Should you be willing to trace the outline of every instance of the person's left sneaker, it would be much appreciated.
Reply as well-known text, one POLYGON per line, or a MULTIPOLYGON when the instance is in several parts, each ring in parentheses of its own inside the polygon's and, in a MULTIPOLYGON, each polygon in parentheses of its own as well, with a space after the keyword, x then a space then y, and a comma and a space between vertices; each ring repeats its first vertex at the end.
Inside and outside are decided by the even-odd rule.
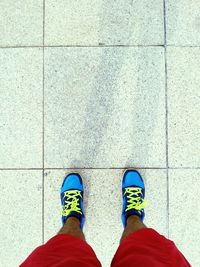
POLYGON ((61 197, 61 202, 62 208, 61 213, 62 217, 61 219, 63 226, 65 222, 69 217, 75 217, 80 220, 80 228, 82 229, 84 224, 85 218, 84 214, 83 199, 83 193, 84 191, 82 179, 80 175, 76 173, 69 173, 65 178, 61 187, 60 193, 61 197))
POLYGON ((122 195, 123 199, 122 214, 122 222, 125 229, 126 226, 128 217, 132 215, 136 215, 137 216, 143 221, 145 216, 144 209, 146 207, 147 203, 144 199, 145 195, 145 186, 142 178, 139 172, 135 170, 127 169, 129 170, 126 170, 123 177, 122 186, 122 195))

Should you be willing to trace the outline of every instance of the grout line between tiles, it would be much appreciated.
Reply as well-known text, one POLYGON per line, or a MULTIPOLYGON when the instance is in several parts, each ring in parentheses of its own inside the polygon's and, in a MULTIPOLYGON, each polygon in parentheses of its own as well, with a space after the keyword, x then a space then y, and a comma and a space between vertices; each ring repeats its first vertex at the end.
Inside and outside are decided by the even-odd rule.
POLYGON ((14 170, 18 171, 22 171, 31 170, 36 171, 40 170, 40 171, 44 169, 42 168, 0 168, 0 171, 16 171, 14 170))
POLYGON ((164 45, 163 44, 159 44, 155 45, 156 44, 144 45, 108 45, 105 44, 101 45, 48 45, 44 47, 53 48, 60 48, 58 47, 62 48, 63 46, 63 48, 67 47, 71 48, 69 47, 76 48, 74 47, 87 48, 93 48, 110 47, 164 47, 164 45))
POLYGON ((167 47, 171 47, 180 48, 200 48, 200 45, 176 45, 170 44, 172 45, 168 44, 167 43, 167 47))
MULTIPOLYGON (((42 47, 49 48, 63 48, 67 47, 72 48, 78 47, 82 48, 97 47, 97 48, 104 47, 164 47, 164 45, 163 44, 153 45, 155 44, 143 45, 46 45, 43 43, 43 45, 39 45, 21 46, 0 46, 0 48, 44 48, 42 47)), ((44 36, 43 38, 43 42, 44 42, 44 36)))
POLYGON ((164 170, 167 168, 165 167, 131 167, 133 168, 125 167, 87 167, 83 168, 79 167, 74 167, 76 168, 70 167, 71 168, 66 167, 68 168, 45 168, 45 170, 118 170, 135 169, 156 169, 154 170, 159 169, 164 170))
MULTIPOLYGON (((167 169, 172 170, 183 170, 183 169, 185 170, 190 169, 194 170, 196 169, 200 169, 200 167, 167 167, 169 168, 165 167, 139 167, 135 166, 130 168, 131 169, 155 169, 155 170, 159 169, 163 170, 167 169)), ((129 167, 109 167, 111 168, 107 167, 84 167, 86 168, 79 167, 73 168, 75 167, 68 167, 64 168, 45 168, 45 170, 58 169, 90 169, 88 170, 95 169, 101 169, 99 170, 103 169, 107 170, 108 169, 129 169, 129 167)))
POLYGON ((43 78, 42 95, 42 103, 43 109, 42 107, 43 112, 42 127, 42 147, 43 153, 42 164, 43 168, 42 183, 42 242, 44 245, 44 195, 45 191, 44 184, 44 171, 45 173, 44 166, 44 99, 44 86, 45 82, 44 77, 45 79, 44 72, 44 52, 45 34, 45 0, 43 0, 43 54, 43 67, 42 74, 43 78))
POLYGON ((29 46, 0 46, 0 49, 10 49, 15 48, 17 49, 20 48, 18 49, 23 48, 43 48, 43 45, 31 45, 29 46))
MULTIPOLYGON (((62 167, 58 168, 52 167, 50 167, 45 168, 0 168, 0 171, 24 171, 31 170, 36 171, 41 170, 39 171, 48 170, 84 170, 84 169, 87 170, 121 170, 128 169, 128 167, 91 167, 75 167, 77 168, 71 167, 62 167)), ((163 167, 132 167, 132 169, 144 169, 161 170, 167 170, 165 169, 172 170, 200 170, 200 167, 163 167)))
POLYGON ((164 30, 164 49, 165 67, 165 111, 166 109, 165 118, 166 136, 166 170, 167 188, 167 235, 169 239, 169 170, 168 172, 169 168, 168 149, 168 85, 167 81, 168 83, 167 77, 168 79, 167 70, 167 39, 166 20, 166 0, 163 0, 163 12, 164 30))
POLYGON ((71 168, 66 167, 68 168, 45 168, 45 170, 58 169, 58 170, 61 169, 67 169, 65 170, 70 169, 68 170, 73 169, 84 169, 88 170, 86 169, 90 170, 94 169, 95 171, 96 169, 103 170, 116 170, 114 169, 118 170, 131 169, 166 169, 166 167, 130 167, 132 168, 128 167, 87 167, 83 168, 79 167, 74 167, 76 168, 70 167, 71 168))
POLYGON ((175 45, 165 44, 155 45, 151 44, 149 45, 39 45, 21 46, 0 46, 0 49, 10 49, 15 48, 13 49, 28 48, 77 48, 75 47, 84 48, 93 48, 116 47, 131 47, 135 48, 155 47, 160 47, 165 48, 166 45, 166 47, 183 48, 200 48, 200 45, 175 45))

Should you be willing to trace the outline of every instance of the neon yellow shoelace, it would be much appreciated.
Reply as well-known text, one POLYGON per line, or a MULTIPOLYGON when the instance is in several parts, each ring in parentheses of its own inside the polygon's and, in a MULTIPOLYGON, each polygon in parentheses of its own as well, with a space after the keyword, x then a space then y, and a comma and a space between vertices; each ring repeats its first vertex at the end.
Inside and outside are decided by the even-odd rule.
POLYGON ((127 207, 125 211, 127 211, 131 209, 141 210, 145 208, 147 206, 147 202, 140 197, 139 195, 142 194, 142 188, 136 187, 126 187, 125 190, 124 195, 127 194, 127 207))
POLYGON ((65 203, 67 203, 62 207, 61 214, 61 215, 66 216, 72 211, 75 211, 81 214, 82 214, 81 210, 79 206, 79 201, 78 197, 80 196, 82 199, 81 192, 82 191, 76 190, 72 190, 68 191, 65 191, 64 193, 64 197, 66 197, 65 203))

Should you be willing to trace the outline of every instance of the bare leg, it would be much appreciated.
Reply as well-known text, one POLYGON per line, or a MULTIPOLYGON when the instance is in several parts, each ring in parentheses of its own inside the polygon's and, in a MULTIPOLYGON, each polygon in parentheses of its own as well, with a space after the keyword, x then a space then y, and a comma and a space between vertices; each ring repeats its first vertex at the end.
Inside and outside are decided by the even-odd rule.
POLYGON ((121 238, 120 243, 121 243, 123 239, 127 237, 128 235, 133 233, 141 229, 146 228, 147 228, 143 223, 139 217, 135 215, 132 215, 128 217, 127 222, 126 228, 125 228, 121 238))
POLYGON ((65 223, 58 233, 59 234, 69 234, 79 238, 85 241, 85 237, 80 227, 80 221, 75 217, 69 217, 66 221, 65 223))

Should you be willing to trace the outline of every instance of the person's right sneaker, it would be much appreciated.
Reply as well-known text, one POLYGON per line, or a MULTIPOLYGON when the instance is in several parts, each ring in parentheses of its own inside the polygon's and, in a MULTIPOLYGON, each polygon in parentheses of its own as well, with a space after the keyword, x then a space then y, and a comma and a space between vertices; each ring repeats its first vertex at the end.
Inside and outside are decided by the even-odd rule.
POLYGON ((145 216, 144 209, 146 206, 146 201, 144 201, 145 193, 145 188, 143 180, 141 176, 138 171, 134 170, 126 170, 123 177, 122 186, 123 205, 122 210, 122 222, 125 229, 127 221, 127 220, 129 216, 133 215, 137 215, 143 222, 145 216))

